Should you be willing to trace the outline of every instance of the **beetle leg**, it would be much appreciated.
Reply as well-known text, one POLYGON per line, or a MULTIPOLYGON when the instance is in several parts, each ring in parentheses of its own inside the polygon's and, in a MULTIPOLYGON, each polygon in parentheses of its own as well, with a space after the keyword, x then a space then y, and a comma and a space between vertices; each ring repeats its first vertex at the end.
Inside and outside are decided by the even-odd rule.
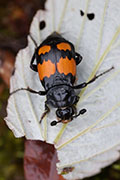
POLYGON ((35 64, 33 64, 35 59, 36 52, 35 52, 32 57, 30 64, 30 67, 33 71, 38 72, 37 67, 37 65, 35 64))
POLYGON ((74 114, 77 115, 77 111, 76 104, 78 103, 75 104, 72 106, 74 111, 74 114))
POLYGON ((37 44, 37 43, 34 38, 33 38, 31 34, 29 34, 30 37, 34 44, 35 44, 36 48, 38 47, 37 44))
POLYGON ((50 111, 50 109, 46 103, 45 101, 45 110, 41 117, 40 122, 41 123, 43 119, 50 111))
POLYGON ((89 84, 90 84, 96 80, 98 78, 103 75, 107 73, 113 69, 115 68, 113 67, 111 67, 111 68, 105 71, 104 72, 94 76, 90 81, 86 82, 83 83, 72 87, 74 89, 81 89, 85 87, 89 84))
POLYGON ((76 65, 78 65, 82 60, 82 56, 80 54, 76 53, 75 52, 75 57, 76 65))
POLYGON ((21 88, 16 90, 9 94, 11 95, 19 91, 23 90, 30 91, 28 92, 36 94, 41 95, 46 95, 47 92, 45 91, 37 91, 30 89, 32 88, 26 87, 28 88, 21 88))

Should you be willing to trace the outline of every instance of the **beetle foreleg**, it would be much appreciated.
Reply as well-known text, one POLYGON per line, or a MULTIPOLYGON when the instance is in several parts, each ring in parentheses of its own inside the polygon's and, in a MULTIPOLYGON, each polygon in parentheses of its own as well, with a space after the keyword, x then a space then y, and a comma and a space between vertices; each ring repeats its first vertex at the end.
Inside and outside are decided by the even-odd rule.
POLYGON ((111 67, 111 68, 105 71, 104 72, 94 76, 90 81, 86 82, 83 83, 72 87, 74 89, 81 89, 85 87, 89 84, 90 84, 96 80, 98 78, 103 75, 107 73, 113 69, 115 68, 113 67, 111 67))
POLYGON ((42 95, 46 95, 46 91, 38 91, 32 90, 32 89, 28 87, 29 88, 21 88, 16 90, 9 94, 11 95, 19 91, 24 90, 28 91, 35 94, 42 95))
POLYGON ((50 109, 46 103, 45 101, 45 110, 41 117, 40 122, 41 123, 43 119, 50 111, 50 109))
POLYGON ((36 53, 34 53, 31 60, 30 67, 33 71, 38 72, 37 65, 32 63, 34 63, 36 53))

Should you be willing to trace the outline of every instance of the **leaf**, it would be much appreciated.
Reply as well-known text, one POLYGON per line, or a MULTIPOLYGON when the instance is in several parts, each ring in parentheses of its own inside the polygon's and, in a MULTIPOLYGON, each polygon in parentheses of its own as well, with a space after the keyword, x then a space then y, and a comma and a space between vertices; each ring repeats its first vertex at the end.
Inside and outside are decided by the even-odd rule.
MULTIPOLYGON (((54 31, 56 31, 75 45, 76 51, 80 53, 83 57, 83 60, 77 68, 78 84, 82 82, 90 80, 96 73, 98 74, 114 66, 114 69, 97 80, 86 88, 79 92, 80 100, 77 105, 78 111, 83 108, 88 109, 85 114, 80 116, 73 121, 67 124, 59 124, 53 127, 50 126, 50 122, 55 119, 55 110, 52 109, 48 116, 43 121, 41 125, 39 122, 40 118, 44 110, 44 104, 45 98, 40 96, 31 94, 25 91, 22 91, 10 96, 7 109, 8 115, 5 120, 9 127, 14 133, 16 137, 20 137, 24 136, 28 139, 41 140, 54 144, 57 150, 58 154, 59 163, 57 164, 58 172, 63 174, 65 178, 70 180, 88 177, 97 173, 104 167, 110 164, 119 158, 120 142, 120 110, 119 112, 120 104, 120 53, 120 22, 119 24, 120 13, 119 9, 120 5, 120 0, 100 0, 85 0, 73 0, 65 0, 61 2, 60 0, 48 0, 46 4, 46 11, 41 10, 37 12, 31 25, 30 31, 31 35, 37 43, 38 45, 49 35, 54 31), (44 21, 46 26, 40 32, 39 23, 44 21), (86 14, 94 14, 94 17, 91 21, 86 14), (80 14, 81 10, 85 13, 82 17, 80 14)), ((43 90, 39 80, 38 74, 32 71, 29 66, 31 58, 34 52, 35 46, 33 41, 28 36, 28 47, 18 53, 16 60, 16 68, 14 76, 11 79, 11 92, 19 88, 28 86, 35 90, 43 90)))
POLYGON ((34 141, 30 140, 26 140, 25 143, 24 163, 24 167, 25 179, 27 180, 32 179, 49 180, 53 179, 58 180, 64 180, 63 177, 57 174, 56 166, 57 158, 57 154, 53 145, 49 144, 46 143, 41 141, 35 140, 34 141))

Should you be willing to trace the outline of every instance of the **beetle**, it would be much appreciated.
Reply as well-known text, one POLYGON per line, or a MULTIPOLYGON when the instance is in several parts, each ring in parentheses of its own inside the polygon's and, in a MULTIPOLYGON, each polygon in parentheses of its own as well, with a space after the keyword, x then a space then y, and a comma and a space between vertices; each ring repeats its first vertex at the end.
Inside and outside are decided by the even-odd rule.
MULTIPOLYGON (((75 51, 74 45, 70 42, 68 41, 59 34, 56 32, 54 32, 44 40, 36 49, 34 53, 30 63, 30 67, 33 71, 38 72, 41 83, 45 90, 46 91, 38 91, 38 92, 28 87, 29 88, 22 88, 18 89, 11 93, 12 94, 20 90, 26 90, 32 93, 41 95, 46 95, 45 108, 45 110, 41 117, 40 122, 42 121, 46 114, 50 112, 50 107, 52 107, 57 108, 56 112, 56 116, 58 120, 59 121, 53 121, 51 122, 51 126, 55 126, 56 124, 61 122, 63 123, 67 123, 73 120, 73 119, 86 112, 86 109, 82 109, 77 113, 76 105, 79 100, 79 96, 76 95, 75 89, 80 89, 84 88, 89 84, 95 81, 96 79, 112 69, 113 67, 110 69, 102 73, 97 76, 95 76, 89 81, 75 86, 74 84, 76 79, 76 67, 82 60, 82 56, 76 52, 75 51)), ((31 37, 34 42, 35 42, 33 38, 31 37)))

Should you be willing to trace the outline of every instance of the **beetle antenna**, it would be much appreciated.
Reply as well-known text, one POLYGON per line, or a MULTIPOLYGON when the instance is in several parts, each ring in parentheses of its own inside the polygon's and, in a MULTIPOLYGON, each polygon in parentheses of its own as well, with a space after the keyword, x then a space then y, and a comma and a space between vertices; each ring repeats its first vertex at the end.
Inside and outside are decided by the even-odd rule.
POLYGON ((54 126, 59 123, 63 121, 61 120, 59 121, 53 121, 51 122, 51 126, 54 126))
POLYGON ((78 116, 83 114, 86 113, 87 110, 85 109, 81 109, 78 114, 72 117, 73 118, 79 117, 78 116))
POLYGON ((56 121, 52 121, 51 124, 51 126, 55 126, 58 122, 56 121))

